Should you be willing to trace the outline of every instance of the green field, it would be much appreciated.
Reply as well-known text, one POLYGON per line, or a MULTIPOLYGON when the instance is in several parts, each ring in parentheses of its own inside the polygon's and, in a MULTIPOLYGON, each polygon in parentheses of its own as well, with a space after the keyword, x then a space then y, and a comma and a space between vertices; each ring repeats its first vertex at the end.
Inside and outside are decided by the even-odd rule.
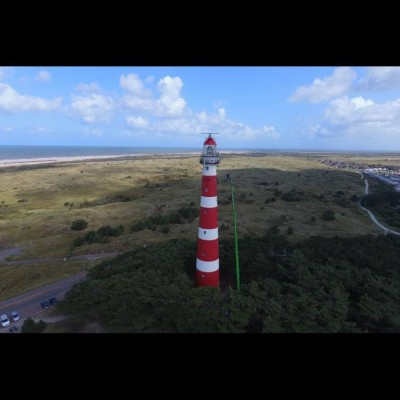
MULTIPOLYGON (((0 170, 0 248, 23 247, 22 253, 9 259, 25 259, 55 257, 64 257, 71 252, 75 255, 117 251, 124 252, 172 238, 187 238, 195 240, 197 236, 198 217, 192 223, 170 224, 167 234, 159 225, 154 232, 147 229, 131 233, 131 226, 148 216, 166 214, 191 205, 198 208, 200 198, 201 170, 199 156, 164 156, 61 164, 38 167, 17 167, 0 170), (117 226, 122 224, 125 229, 122 235, 110 238, 108 243, 85 244, 76 248, 71 244, 75 238, 105 225, 117 226), (70 231, 72 221, 81 218, 89 223, 84 231, 70 231)), ((230 201, 231 188, 225 174, 230 173, 235 186, 239 236, 262 236, 275 225, 281 233, 286 233, 289 226, 294 230, 287 238, 292 242, 300 241, 312 235, 332 236, 337 235, 347 237, 366 234, 377 234, 381 231, 372 223, 367 214, 358 208, 356 203, 350 200, 353 195, 362 196, 364 188, 360 175, 349 170, 338 170, 320 163, 321 155, 275 153, 260 155, 223 154, 218 171, 219 219, 221 239, 233 237, 232 207, 230 201), (333 210, 335 220, 327 221, 321 218, 325 210, 333 210), (293 198, 300 201, 284 201, 293 198)), ((83 267, 80 263, 57 266, 53 264, 27 264, 22 266, 0 264, 0 295, 3 299, 75 273, 83 267)))

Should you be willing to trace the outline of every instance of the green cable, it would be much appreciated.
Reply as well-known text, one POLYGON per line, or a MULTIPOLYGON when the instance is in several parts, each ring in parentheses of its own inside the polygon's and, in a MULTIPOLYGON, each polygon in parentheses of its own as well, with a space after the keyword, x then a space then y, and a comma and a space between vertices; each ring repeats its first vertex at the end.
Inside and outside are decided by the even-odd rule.
POLYGON ((231 184, 232 194, 232 199, 233 211, 234 223, 235 243, 235 251, 236 271, 236 280, 237 290, 239 294, 240 292, 240 280, 239 259, 238 245, 237 226, 237 221, 235 204, 234 195, 234 188, 232 178, 230 180, 231 184))

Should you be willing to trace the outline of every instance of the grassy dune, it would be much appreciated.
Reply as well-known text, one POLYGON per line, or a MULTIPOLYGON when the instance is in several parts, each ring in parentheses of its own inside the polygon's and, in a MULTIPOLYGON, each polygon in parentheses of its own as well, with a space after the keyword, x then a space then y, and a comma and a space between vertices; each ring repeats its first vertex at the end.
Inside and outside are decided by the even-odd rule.
MULTIPOLYGON (((53 165, 42 168, 17 168, 0 171, 0 248, 23 246, 23 253, 10 259, 63 257, 70 252, 81 254, 131 250, 137 247, 172 238, 186 237, 197 238, 198 217, 191 224, 171 225, 168 233, 163 233, 160 226, 154 231, 146 230, 130 233, 130 227, 141 219, 157 213, 166 213, 191 204, 199 205, 201 178, 201 167, 198 156, 162 156, 143 159, 134 158, 122 160, 96 161, 53 165), (121 224, 126 228, 123 235, 111 238, 109 243, 86 244, 77 248, 72 247, 72 240, 90 230, 94 230, 108 224, 114 227, 121 224), (76 232, 70 230, 71 222, 80 217, 88 221, 88 227, 84 231, 76 232)), ((218 171, 219 217, 220 227, 223 223, 228 228, 220 231, 220 237, 233 237, 232 207, 229 201, 231 190, 225 174, 230 173, 235 185, 239 235, 262 235, 275 224, 283 234, 290 225, 295 232, 288 237, 294 241, 313 235, 330 236, 334 235, 349 236, 380 232, 365 213, 358 209, 356 203, 349 200, 352 195, 362 195, 364 187, 359 175, 353 172, 333 169, 319 162, 320 157, 294 154, 282 155, 273 154, 261 156, 239 155, 222 155, 218 171), (288 202, 274 195, 276 189, 284 193, 294 190, 302 193, 300 202, 288 202), (329 209, 334 211, 337 219, 325 222, 321 217, 323 211, 329 209), (264 200, 275 196, 277 201, 266 204, 264 200)), ((81 266, 77 264, 72 267, 47 265, 4 266, 0 263, 0 294, 3 298, 58 279, 76 272, 81 266), (34 279, 28 276, 37 272, 41 275, 34 279), (16 290, 7 290, 12 285, 16 290)))
POLYGON ((22 265, 14 265, 0 266, 0 275, 1 279, 0 288, 0 301, 2 301, 25 292, 51 283, 58 280, 80 272, 87 267, 88 263, 83 261, 72 261, 65 264, 59 262, 26 264, 22 265))

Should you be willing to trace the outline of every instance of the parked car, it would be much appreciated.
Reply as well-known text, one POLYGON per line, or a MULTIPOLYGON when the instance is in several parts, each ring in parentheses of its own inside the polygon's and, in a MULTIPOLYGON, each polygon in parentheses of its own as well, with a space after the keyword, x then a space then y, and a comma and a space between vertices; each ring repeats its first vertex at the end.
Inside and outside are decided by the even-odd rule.
POLYGON ((10 324, 10 322, 6 314, 4 314, 0 316, 0 320, 2 327, 8 327, 10 324))
POLYGON ((16 311, 12 311, 10 314, 11 318, 13 321, 17 321, 20 320, 20 316, 16 311))
POLYGON ((58 302, 56 298, 54 297, 53 297, 48 300, 48 301, 50 305, 51 306, 55 306, 58 302))
POLYGON ((48 301, 45 301, 41 302, 41 307, 44 309, 48 309, 50 307, 50 303, 48 301))

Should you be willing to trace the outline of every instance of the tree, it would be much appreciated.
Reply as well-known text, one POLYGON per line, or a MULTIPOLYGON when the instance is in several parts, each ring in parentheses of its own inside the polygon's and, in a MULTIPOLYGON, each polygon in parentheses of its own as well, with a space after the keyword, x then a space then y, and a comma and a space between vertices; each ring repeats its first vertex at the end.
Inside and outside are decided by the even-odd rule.
POLYGON ((88 224, 88 222, 83 219, 77 219, 72 222, 70 229, 73 230, 77 231, 78 230, 82 230, 86 228, 88 224))
POLYGON ((30 316, 29 318, 25 320, 22 326, 21 331, 23 333, 41 333, 46 328, 47 324, 42 320, 36 323, 34 321, 30 316))

